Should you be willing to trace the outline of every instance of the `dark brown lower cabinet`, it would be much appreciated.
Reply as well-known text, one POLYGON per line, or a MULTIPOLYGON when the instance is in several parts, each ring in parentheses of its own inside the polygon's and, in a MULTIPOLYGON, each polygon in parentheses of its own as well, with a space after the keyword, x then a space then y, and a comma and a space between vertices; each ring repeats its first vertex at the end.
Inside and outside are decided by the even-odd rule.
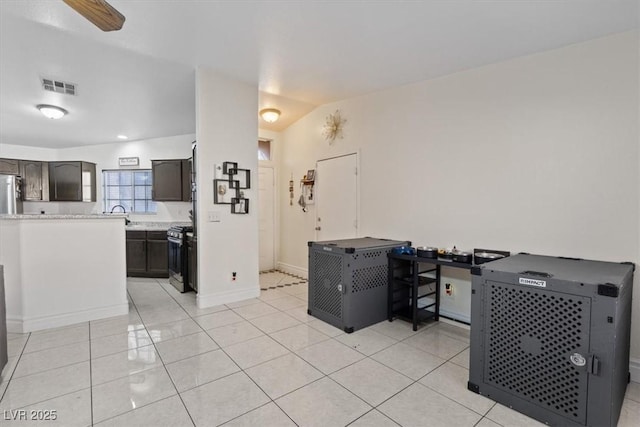
POLYGON ((166 231, 147 231, 147 238, 146 242, 147 246, 147 272, 150 277, 168 277, 168 244, 166 231))
POLYGON ((146 231, 126 231, 126 250, 127 272, 127 276, 145 276, 147 269, 147 264, 146 235, 146 231))
POLYGON ((127 277, 149 277, 164 278, 169 277, 168 268, 168 242, 166 236, 166 231, 150 231, 126 230, 126 237, 127 277))

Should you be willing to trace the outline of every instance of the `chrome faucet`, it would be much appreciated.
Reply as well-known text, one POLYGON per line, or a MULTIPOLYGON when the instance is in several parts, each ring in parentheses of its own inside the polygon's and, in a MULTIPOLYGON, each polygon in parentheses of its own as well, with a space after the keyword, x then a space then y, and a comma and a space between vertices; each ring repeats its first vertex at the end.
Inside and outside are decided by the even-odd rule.
POLYGON ((111 212, 109 213, 114 213, 115 208, 119 207, 121 208, 123 213, 126 213, 126 210, 124 206, 119 204, 118 205, 114 205, 112 208, 111 212))

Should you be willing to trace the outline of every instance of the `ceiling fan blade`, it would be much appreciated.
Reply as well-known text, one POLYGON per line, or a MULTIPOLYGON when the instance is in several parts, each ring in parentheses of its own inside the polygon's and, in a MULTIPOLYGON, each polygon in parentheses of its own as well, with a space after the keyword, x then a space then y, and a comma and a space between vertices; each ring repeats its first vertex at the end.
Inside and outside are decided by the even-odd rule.
POLYGON ((121 29, 125 21, 125 17, 113 7, 104 0, 62 0, 76 11, 102 30, 105 31, 116 31, 121 29))

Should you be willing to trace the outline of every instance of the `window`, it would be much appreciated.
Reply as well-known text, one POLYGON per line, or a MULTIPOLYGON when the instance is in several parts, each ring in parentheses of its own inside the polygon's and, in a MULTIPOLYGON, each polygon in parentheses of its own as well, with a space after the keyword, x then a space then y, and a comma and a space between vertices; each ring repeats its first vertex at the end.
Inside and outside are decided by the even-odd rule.
MULTIPOLYGON (((141 169, 139 170, 103 170, 103 199, 105 212, 111 212, 114 206, 121 205, 126 209, 126 212, 145 213, 156 213, 156 202, 152 200, 152 171, 149 169, 141 169)), ((117 212, 121 208, 116 208, 117 212)))
POLYGON ((261 160, 271 160, 270 157, 270 141, 268 140, 259 140, 258 143, 258 159, 261 160))

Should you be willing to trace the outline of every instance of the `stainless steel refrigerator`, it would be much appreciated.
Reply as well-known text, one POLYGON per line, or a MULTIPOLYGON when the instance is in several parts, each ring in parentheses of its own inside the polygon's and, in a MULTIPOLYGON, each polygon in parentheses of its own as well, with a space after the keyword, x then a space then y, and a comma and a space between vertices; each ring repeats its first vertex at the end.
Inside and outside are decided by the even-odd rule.
POLYGON ((19 176, 9 175, 0 175, 0 214, 19 214, 23 213, 23 208, 21 190, 21 179, 19 176))

